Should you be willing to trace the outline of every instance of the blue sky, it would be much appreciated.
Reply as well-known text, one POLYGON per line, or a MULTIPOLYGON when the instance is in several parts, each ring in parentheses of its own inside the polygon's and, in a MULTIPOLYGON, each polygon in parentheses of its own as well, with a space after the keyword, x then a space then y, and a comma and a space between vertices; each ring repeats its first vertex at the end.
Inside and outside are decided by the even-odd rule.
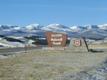
POLYGON ((0 24, 4 24, 17 25, 23 26, 34 23, 38 23, 42 25, 47 25, 53 23, 59 23, 67 26, 78 25, 96 24, 103 24, 107 23, 107 0, 0 0, 0 24))

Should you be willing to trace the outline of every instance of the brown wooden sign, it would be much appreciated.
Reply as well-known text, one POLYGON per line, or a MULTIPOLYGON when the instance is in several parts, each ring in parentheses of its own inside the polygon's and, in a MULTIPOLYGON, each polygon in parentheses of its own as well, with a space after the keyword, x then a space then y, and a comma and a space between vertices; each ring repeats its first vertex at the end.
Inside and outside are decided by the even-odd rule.
POLYGON ((49 48, 50 47, 55 47, 59 46, 64 47, 66 46, 67 36, 66 34, 58 33, 50 32, 46 32, 46 36, 49 48))

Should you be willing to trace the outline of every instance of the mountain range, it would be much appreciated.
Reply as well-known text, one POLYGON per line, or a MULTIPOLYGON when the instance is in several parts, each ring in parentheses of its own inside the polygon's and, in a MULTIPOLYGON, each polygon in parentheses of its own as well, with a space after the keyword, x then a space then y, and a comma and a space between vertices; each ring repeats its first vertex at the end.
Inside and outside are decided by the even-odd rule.
POLYGON ((36 35, 41 35, 41 36, 43 35, 45 31, 59 32, 63 32, 67 34, 69 35, 67 36, 74 37, 78 37, 80 36, 90 38, 94 38, 92 37, 96 38, 100 37, 103 38, 107 37, 107 24, 101 25, 93 25, 77 26, 73 26, 69 27, 61 24, 50 24, 46 26, 43 26, 39 24, 30 24, 30 25, 23 27, 16 26, 4 25, 0 25, 0 35, 13 36, 21 36, 36 35))
POLYGON ((60 24, 50 24, 46 26, 43 26, 39 24, 32 24, 28 25, 24 27, 17 26, 15 25, 16 26, 10 25, 0 25, 0 38, 4 40, 5 39, 10 39, 6 41, 8 41, 12 38, 14 38, 13 41, 15 40, 15 42, 20 42, 18 43, 22 42, 20 41, 21 40, 26 41, 26 38, 24 37, 32 37, 33 35, 33 39, 35 35, 37 39, 37 36, 39 36, 39 39, 44 39, 45 37, 45 32, 47 31, 58 32, 65 33, 69 36, 68 37, 72 38, 73 37, 84 37, 88 39, 98 40, 102 40, 106 38, 107 38, 107 24, 99 25, 92 25, 76 26, 68 26, 70 27, 60 24), (16 40, 18 39, 16 38, 20 39, 20 40, 16 40), (6 37, 3 37, 4 36, 6 37))

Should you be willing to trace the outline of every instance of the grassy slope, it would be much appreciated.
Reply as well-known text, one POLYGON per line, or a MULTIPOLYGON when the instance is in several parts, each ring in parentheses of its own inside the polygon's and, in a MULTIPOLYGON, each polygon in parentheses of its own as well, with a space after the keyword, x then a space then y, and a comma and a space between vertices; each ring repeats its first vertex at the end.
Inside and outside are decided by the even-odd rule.
POLYGON ((27 53, 23 54, 19 54, 14 57, 10 57, 6 59, 1 59, 0 62, 0 80, 55 80, 59 77, 66 73, 72 72, 72 73, 80 71, 84 69, 88 69, 89 68, 95 66, 103 61, 107 56, 107 54, 103 53, 72 53, 72 51, 56 51, 38 50, 34 50, 36 51, 31 51, 27 53))

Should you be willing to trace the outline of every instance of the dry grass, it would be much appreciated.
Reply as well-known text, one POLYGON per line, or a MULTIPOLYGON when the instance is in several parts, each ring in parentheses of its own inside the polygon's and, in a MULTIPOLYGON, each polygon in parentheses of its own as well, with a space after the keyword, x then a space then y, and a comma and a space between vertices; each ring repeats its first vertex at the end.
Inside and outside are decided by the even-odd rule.
POLYGON ((10 57, 6 59, 1 59, 0 62, 0 80, 56 80, 57 78, 62 76, 63 74, 71 72, 74 73, 82 70, 91 67, 95 66, 103 61, 107 56, 106 52, 104 53, 85 53, 87 52, 79 53, 74 53, 71 51, 65 51, 67 50, 61 51, 55 51, 39 50, 35 50, 24 54, 18 54, 14 57, 10 57))
POLYGON ((96 49, 96 48, 99 49, 107 49, 107 43, 101 43, 99 44, 91 44, 90 43, 89 48, 96 49))

